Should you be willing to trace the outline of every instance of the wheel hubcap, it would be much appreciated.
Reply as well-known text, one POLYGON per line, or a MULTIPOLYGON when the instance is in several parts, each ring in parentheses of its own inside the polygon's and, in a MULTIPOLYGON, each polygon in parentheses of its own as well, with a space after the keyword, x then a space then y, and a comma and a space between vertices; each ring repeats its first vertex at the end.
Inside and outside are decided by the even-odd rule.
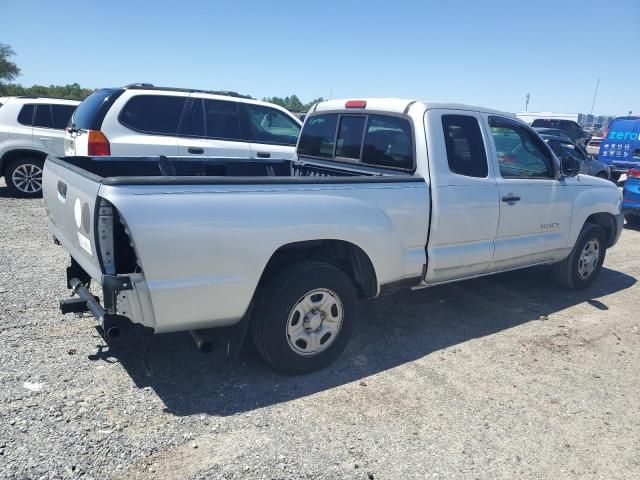
POLYGON ((578 273, 582 279, 588 278, 593 272, 595 270, 599 260, 600 254, 600 247, 598 239, 592 239, 586 243, 580 255, 578 267, 578 273))
POLYGON ((42 170, 39 166, 32 164, 24 164, 19 166, 13 171, 12 178, 13 183, 17 189, 24 193, 34 193, 39 192, 42 188, 42 170))
POLYGON ((336 293, 327 289, 314 289, 301 297, 292 308, 287 321, 286 334, 289 345, 298 355, 308 356, 319 354, 328 348, 336 339, 343 323, 344 313, 342 302, 336 293))

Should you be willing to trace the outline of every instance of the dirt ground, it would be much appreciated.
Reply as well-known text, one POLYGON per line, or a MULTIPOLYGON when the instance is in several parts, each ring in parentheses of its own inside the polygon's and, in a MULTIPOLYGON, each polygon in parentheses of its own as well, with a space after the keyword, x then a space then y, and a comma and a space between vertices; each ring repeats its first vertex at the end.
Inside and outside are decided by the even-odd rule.
POLYGON ((523 271, 415 292, 407 292, 362 305, 359 332, 335 365, 304 377, 274 374, 249 347, 234 363, 220 363, 215 356, 197 353, 188 333, 156 337, 150 354, 154 377, 145 377, 139 347, 112 354, 96 332, 94 319, 60 315, 56 301, 69 295, 64 280, 67 257, 48 234, 42 200, 13 200, 0 183, 0 478, 267 479, 452 479, 640 479, 640 284, 640 231, 625 229, 618 245, 609 251, 601 277, 591 289, 576 294, 555 287, 543 269, 523 271))

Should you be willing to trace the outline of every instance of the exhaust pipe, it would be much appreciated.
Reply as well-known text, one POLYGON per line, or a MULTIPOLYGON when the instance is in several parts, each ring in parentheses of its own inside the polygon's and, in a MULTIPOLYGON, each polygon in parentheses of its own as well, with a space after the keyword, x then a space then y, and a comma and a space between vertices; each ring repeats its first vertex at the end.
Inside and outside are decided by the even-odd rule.
POLYGON ((106 334, 108 337, 113 339, 114 338, 119 337, 121 332, 119 327, 112 326, 114 327, 111 327, 106 330, 106 334))
POLYGON ((202 330, 191 330, 190 333, 199 351, 203 353, 210 353, 213 349, 213 341, 208 335, 204 334, 202 330))

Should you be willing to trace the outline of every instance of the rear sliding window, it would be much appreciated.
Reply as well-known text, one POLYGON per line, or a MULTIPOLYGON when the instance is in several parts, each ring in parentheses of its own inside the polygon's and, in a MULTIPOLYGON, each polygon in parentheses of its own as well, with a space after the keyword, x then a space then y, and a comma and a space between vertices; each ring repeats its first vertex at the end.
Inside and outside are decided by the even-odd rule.
POLYGON ((383 115, 319 114, 308 118, 302 131, 298 147, 298 154, 314 157, 344 159, 370 165, 411 170, 414 166, 414 160, 411 125, 407 119, 399 117, 383 115))
POLYGON ((123 125, 140 132, 144 133, 164 135, 177 135, 180 119, 187 97, 177 96, 153 95, 138 95, 131 98, 123 108, 119 116, 119 120, 123 125))

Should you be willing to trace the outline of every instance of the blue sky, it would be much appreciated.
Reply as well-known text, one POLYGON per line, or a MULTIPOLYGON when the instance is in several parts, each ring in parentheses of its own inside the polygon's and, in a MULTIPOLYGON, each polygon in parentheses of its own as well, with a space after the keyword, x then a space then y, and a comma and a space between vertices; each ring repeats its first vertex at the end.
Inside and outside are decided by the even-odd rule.
POLYGON ((18 54, 14 59, 22 69, 22 85, 79 83, 87 87, 115 86, 138 81, 170 86, 232 90, 258 97, 296 94, 305 102, 317 97, 397 96, 478 104, 513 112, 523 110, 526 92, 531 92, 530 111, 589 112, 597 79, 601 79, 594 114, 640 113, 640 0, 597 1, 559 0, 408 1, 396 0, 249 1, 157 0, 152 2, 113 0, 72 2, 23 0, 0 0, 0 43, 9 43, 18 54))

